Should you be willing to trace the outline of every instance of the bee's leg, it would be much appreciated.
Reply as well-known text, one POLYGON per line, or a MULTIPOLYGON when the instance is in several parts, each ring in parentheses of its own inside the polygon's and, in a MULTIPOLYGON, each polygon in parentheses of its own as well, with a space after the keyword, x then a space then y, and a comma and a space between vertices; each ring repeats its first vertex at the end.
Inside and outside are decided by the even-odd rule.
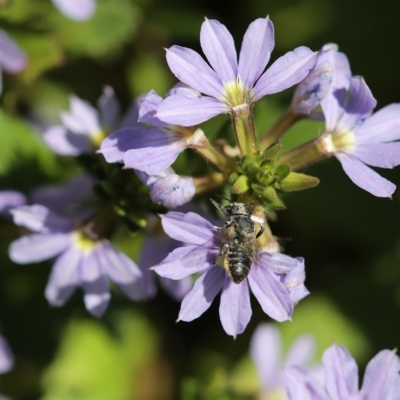
POLYGON ((264 232, 264 228, 261 224, 260 229, 256 236, 256 239, 260 237, 264 232))

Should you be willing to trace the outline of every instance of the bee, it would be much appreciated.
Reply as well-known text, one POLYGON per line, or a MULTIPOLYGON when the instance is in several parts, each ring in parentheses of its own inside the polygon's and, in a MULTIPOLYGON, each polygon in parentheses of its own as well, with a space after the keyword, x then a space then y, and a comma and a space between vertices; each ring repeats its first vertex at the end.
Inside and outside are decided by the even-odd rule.
POLYGON ((234 283, 240 283, 248 276, 253 261, 257 254, 257 238, 261 236, 264 231, 262 224, 257 233, 255 223, 261 224, 262 220, 252 215, 255 207, 241 203, 230 202, 228 206, 222 207, 212 199, 210 199, 213 205, 222 212, 225 218, 225 222, 223 227, 219 228, 219 234, 221 242, 218 255, 213 265, 222 265, 234 283))

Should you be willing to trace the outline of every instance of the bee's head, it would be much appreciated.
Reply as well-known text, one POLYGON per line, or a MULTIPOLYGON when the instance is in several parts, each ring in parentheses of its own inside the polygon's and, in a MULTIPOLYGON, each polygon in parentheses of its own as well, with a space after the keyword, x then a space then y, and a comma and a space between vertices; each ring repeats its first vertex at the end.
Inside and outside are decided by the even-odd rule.
POLYGON ((225 218, 227 219, 232 216, 239 215, 245 215, 250 216, 252 212, 254 207, 241 203, 232 202, 232 201, 228 199, 226 199, 230 201, 230 204, 226 205, 227 206, 222 207, 216 202, 212 199, 210 199, 213 205, 223 213, 225 218))

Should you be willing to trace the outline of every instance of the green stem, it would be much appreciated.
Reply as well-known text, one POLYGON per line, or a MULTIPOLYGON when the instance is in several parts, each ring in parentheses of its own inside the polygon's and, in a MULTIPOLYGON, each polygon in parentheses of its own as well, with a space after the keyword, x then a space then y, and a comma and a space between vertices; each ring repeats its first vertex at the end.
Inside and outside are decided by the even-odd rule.
POLYGON ((289 108, 280 117, 274 124, 263 136, 260 141, 260 147, 261 151, 263 151, 276 142, 281 138, 288 129, 298 121, 304 118, 304 115, 297 114, 292 112, 291 108, 289 108))
POLYGON ((254 123, 252 111, 250 106, 246 105, 243 107, 238 106, 231 115, 232 119, 232 123, 235 135, 235 138, 241 154, 242 156, 256 154, 258 150, 258 144, 256 136, 254 123))
POLYGON ((222 172, 226 174, 229 174, 235 171, 237 168, 236 162, 231 158, 227 156, 224 152, 217 148, 216 148, 210 144, 208 144, 203 147, 193 147, 194 152, 195 151, 213 164, 222 172))
POLYGON ((206 175, 193 178, 196 190, 196 194, 198 194, 206 192, 216 188, 222 185, 225 179, 223 174, 221 173, 214 173, 206 175))
POLYGON ((282 154, 277 164, 288 164, 292 171, 300 170, 313 164, 327 157, 328 155, 324 153, 318 148, 316 140, 311 140, 282 154))

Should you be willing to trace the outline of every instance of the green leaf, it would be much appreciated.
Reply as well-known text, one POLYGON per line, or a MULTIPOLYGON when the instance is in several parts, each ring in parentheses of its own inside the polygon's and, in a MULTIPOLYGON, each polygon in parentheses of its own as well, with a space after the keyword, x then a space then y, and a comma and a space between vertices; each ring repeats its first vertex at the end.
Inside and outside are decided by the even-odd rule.
POLYGON ((44 395, 41 400, 69 400, 73 399, 96 400, 123 400, 134 398, 140 398, 140 394, 152 379, 158 379, 158 386, 162 387, 159 382, 160 378, 156 376, 157 365, 153 366, 155 371, 148 369, 149 362, 153 360, 158 350, 158 340, 155 332, 145 319, 138 314, 131 312, 124 312, 116 315, 114 319, 113 328, 117 333, 117 338, 113 335, 99 322, 87 319, 76 320, 70 323, 63 335, 56 359, 45 372, 43 381, 44 395), (139 375, 143 379, 136 379, 139 375))
POLYGON ((93 17, 86 21, 73 21, 59 13, 51 15, 50 23, 65 50, 76 56, 87 56, 95 58, 106 58, 110 59, 122 50, 124 44, 132 40, 135 34, 142 17, 142 14, 140 9, 127 0, 107 0, 98 2, 98 6, 93 17))
POLYGON ((28 62, 27 66, 21 74, 20 78, 23 82, 28 83, 32 82, 34 80, 44 72, 62 64, 64 59, 61 48, 55 37, 51 34, 34 32, 24 33, 18 32, 14 37, 23 50, 27 53, 28 58, 28 62))
POLYGON ((0 175, 5 175, 14 168, 23 166, 33 161, 36 162, 41 169, 49 176, 54 176, 60 173, 61 169, 57 162, 57 158, 45 145, 39 137, 39 134, 31 126, 17 118, 6 114, 3 110, 0 109, 0 175))

